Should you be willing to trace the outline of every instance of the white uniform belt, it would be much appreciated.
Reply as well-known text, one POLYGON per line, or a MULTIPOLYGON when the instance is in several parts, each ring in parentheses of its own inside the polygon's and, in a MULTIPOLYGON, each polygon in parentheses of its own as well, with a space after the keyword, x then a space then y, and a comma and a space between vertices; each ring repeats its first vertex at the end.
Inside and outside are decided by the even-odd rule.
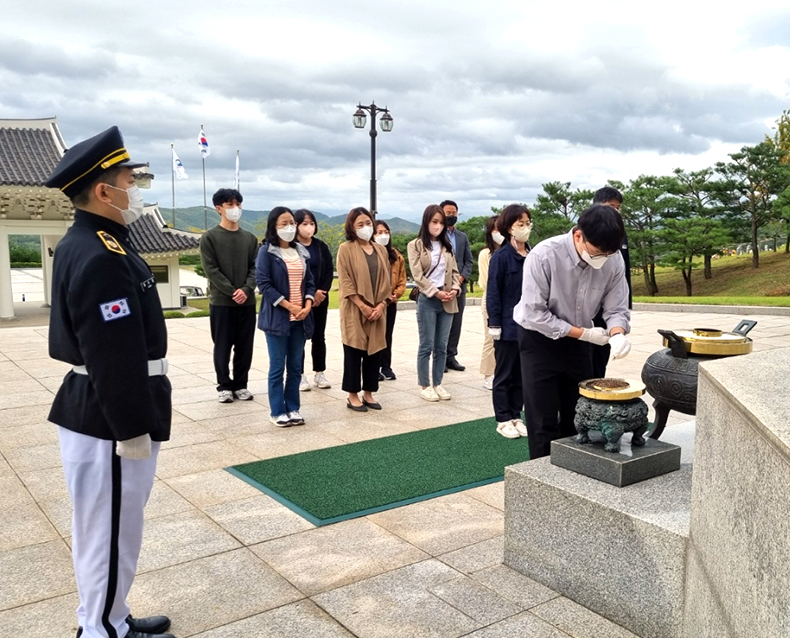
MULTIPOLYGON (((169 366, 166 358, 147 361, 148 367, 148 372, 149 376, 161 376, 167 374, 169 366)), ((83 375, 88 375, 87 367, 84 364, 79 366, 73 366, 72 371, 75 373, 83 375)))

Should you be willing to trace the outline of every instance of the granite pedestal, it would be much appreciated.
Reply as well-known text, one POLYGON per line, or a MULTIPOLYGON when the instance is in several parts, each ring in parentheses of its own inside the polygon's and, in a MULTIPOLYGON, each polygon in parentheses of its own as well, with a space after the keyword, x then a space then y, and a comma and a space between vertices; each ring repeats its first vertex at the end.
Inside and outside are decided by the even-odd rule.
POLYGON ((632 446, 629 441, 631 434, 626 434, 621 442, 620 452, 609 452, 604 449, 605 439, 599 432, 589 431, 590 443, 578 444, 575 436, 556 440, 551 443, 551 463, 555 465, 618 487, 623 487, 680 469, 681 451, 679 446, 653 439, 647 438, 643 446, 632 446))

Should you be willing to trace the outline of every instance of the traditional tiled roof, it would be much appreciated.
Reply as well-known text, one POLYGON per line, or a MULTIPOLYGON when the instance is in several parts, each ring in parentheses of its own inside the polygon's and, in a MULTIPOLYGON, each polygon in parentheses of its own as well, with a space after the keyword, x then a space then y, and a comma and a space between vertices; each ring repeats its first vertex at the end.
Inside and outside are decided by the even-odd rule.
POLYGON ((42 186, 60 160, 62 153, 56 142, 52 131, 44 128, 17 128, 4 126, 0 120, 0 185, 7 186, 42 186))
POLYGON ((199 248, 199 235, 169 228, 164 222, 157 208, 147 208, 143 215, 129 226, 131 244, 140 254, 167 253, 195 251, 199 248))

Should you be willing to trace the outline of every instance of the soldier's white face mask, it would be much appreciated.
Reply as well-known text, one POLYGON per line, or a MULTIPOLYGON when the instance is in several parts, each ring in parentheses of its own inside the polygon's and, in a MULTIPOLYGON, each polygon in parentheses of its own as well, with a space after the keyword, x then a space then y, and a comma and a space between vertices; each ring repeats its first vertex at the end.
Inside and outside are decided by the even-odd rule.
POLYGON ((105 184, 110 188, 117 190, 126 192, 128 200, 127 209, 122 209, 112 204, 110 206, 120 211, 126 225, 130 224, 138 219, 142 216, 144 209, 144 200, 139 188, 136 184, 127 189, 118 188, 109 184, 105 184))

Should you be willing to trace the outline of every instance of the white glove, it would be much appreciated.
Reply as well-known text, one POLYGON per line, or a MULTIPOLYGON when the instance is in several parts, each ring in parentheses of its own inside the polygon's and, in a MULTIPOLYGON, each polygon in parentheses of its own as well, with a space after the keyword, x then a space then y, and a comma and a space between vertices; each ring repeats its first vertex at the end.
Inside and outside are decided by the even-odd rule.
POLYGON ((604 328, 596 327, 592 328, 584 328, 583 333, 579 338, 580 341, 586 341, 594 344, 595 345, 602 346, 609 343, 610 337, 604 328))
POLYGON ((147 433, 128 440, 116 442, 116 454, 121 457, 131 460, 141 460, 149 458, 151 454, 152 448, 150 435, 147 433))
POLYGON ((495 340, 499 340, 501 337, 502 331, 501 327, 497 328, 488 327, 488 331, 490 336, 495 340))
POLYGON ((623 333, 617 333, 610 337, 609 343, 614 360, 615 359, 623 358, 628 355, 631 349, 631 343, 623 333))

